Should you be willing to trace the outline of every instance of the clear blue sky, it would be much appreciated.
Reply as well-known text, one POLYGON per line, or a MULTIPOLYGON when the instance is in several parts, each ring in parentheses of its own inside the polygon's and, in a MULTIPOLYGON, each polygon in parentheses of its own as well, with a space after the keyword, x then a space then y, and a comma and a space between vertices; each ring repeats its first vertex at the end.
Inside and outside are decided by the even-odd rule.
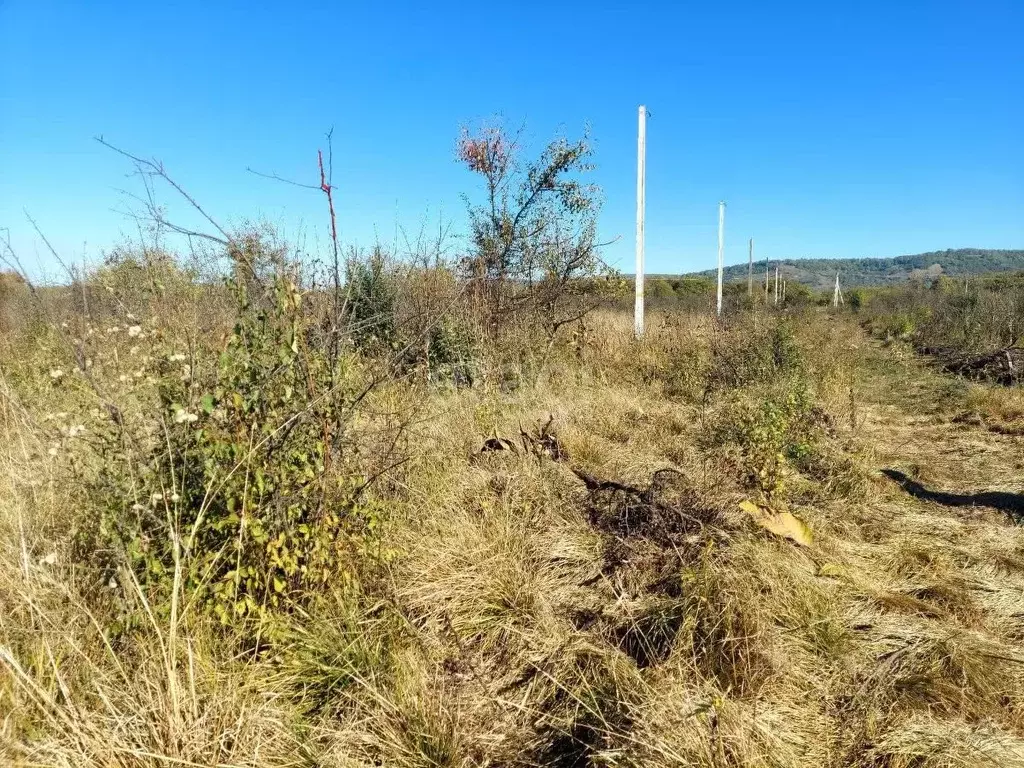
POLYGON ((439 2, 313 3, 0 0, 0 221, 32 270, 50 271, 54 265, 23 216, 27 209, 66 258, 95 258, 135 226, 113 210, 125 207, 119 189, 137 190, 123 161, 91 140, 99 134, 134 152, 161 158, 171 173, 215 214, 229 222, 260 215, 313 243, 327 232, 320 196, 253 177, 246 166, 314 182, 316 150, 332 125, 341 238, 363 245, 392 240, 397 222, 410 230, 441 215, 463 223, 462 192, 473 192, 475 180, 453 161, 459 125, 501 114, 539 141, 561 128, 573 134, 589 122, 597 148, 595 179, 605 190, 602 236, 622 238, 607 254, 624 271, 632 270, 637 104, 648 104, 648 266, 661 272, 708 268, 716 258, 717 200, 727 199, 727 262, 745 261, 747 237, 755 237, 759 258, 895 255, 949 247, 1024 247, 1024 4, 1021 0, 832 2, 559 2, 500 4, 439 2))

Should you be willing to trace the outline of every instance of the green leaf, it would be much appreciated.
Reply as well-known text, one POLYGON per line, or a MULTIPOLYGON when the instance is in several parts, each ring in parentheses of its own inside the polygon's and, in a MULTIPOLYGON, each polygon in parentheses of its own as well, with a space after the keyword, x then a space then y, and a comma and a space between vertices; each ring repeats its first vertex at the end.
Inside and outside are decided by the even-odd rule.
POLYGON ((208 393, 203 396, 201 400, 201 406, 204 412, 210 415, 214 409, 215 403, 214 395, 208 393))

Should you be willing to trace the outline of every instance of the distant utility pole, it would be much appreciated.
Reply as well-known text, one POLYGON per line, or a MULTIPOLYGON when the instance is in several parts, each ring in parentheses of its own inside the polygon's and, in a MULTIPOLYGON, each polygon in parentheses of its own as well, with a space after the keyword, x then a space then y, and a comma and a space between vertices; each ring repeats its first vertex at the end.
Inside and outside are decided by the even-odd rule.
POLYGON ((785 303, 786 297, 786 293, 787 281, 783 278, 782 285, 782 301, 784 305, 785 303))
POLYGON ((840 275, 838 270, 837 272, 833 300, 833 307, 837 308, 844 303, 840 286, 840 275))
POLYGON ((638 149, 636 247, 635 304, 634 332, 637 339, 641 338, 644 333, 644 279, 645 193, 645 156, 646 134, 646 107, 640 104, 638 120, 638 149))
POLYGON ((752 298, 753 264, 753 239, 750 237, 749 244, 748 276, 748 297, 752 298))
POLYGON ((779 268, 776 264, 775 271, 775 286, 774 302, 777 306, 779 302, 779 268))
POLYGON ((726 203, 720 200, 719 207, 718 248, 718 270, 717 293, 717 314, 721 316, 723 301, 723 282, 724 260, 724 233, 725 211, 726 203))

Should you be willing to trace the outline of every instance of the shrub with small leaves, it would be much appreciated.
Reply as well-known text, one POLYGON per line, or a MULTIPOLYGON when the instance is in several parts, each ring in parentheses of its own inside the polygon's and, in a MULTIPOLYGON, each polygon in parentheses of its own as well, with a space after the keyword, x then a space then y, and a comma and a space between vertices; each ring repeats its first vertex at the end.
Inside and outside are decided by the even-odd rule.
POLYGON ((395 277, 388 268, 383 252, 377 248, 367 259, 353 257, 349 261, 349 290, 347 300, 351 337, 357 348, 368 351, 393 349, 398 342, 396 323, 396 310, 397 288, 395 277))
POLYGON ((738 427, 738 442, 742 446, 748 483, 769 495, 783 490, 785 469, 789 461, 800 463, 812 454, 814 437, 810 398, 804 383, 799 381, 782 396, 767 399, 742 414, 738 427))
POLYGON ((804 365, 802 353, 796 342, 792 329, 786 321, 781 320, 767 328, 741 327, 734 332, 721 335, 715 339, 712 349, 712 366, 708 376, 708 387, 712 389, 735 389, 799 373, 804 365))
POLYGON ((433 326, 429 334, 427 346, 427 366, 432 378, 450 381, 459 386, 471 386, 479 377, 479 364, 480 354, 476 347, 476 340, 470 328, 460 318, 453 316, 445 316, 433 326))
POLYGON ((354 566, 378 520, 378 508, 360 498, 365 479, 345 451, 354 403, 367 391, 357 360, 351 356, 337 355, 310 342, 314 324, 304 311, 303 296, 294 275, 282 267, 258 302, 249 301, 250 287, 240 281, 233 286, 238 304, 237 322, 219 357, 198 350, 189 358, 180 353, 155 356, 150 374, 157 384, 159 417, 152 421, 150 437, 133 445, 114 421, 100 441, 104 469, 92 485, 101 508, 97 541, 107 552, 121 553, 146 586, 159 593, 182 588, 225 623, 287 608, 317 592, 326 584, 355 580, 354 566))

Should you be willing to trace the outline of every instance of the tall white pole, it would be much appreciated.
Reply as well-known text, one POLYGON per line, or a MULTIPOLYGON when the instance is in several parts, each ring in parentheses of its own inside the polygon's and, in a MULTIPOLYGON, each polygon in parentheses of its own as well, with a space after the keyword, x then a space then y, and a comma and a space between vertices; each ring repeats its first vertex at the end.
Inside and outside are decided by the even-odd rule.
POLYGON ((641 338, 644 333, 644 272, 645 180, 646 109, 644 105, 640 105, 638 119, 638 146, 637 199, 636 248, 635 307, 634 330, 636 338, 641 338))
POLYGON ((774 298, 776 306, 779 302, 779 268, 776 264, 775 271, 775 285, 774 298))
POLYGON ((717 314, 721 316, 723 301, 723 281, 724 259, 724 234, 725 212, 726 203, 720 200, 719 207, 718 248, 718 270, 717 293, 717 314))

